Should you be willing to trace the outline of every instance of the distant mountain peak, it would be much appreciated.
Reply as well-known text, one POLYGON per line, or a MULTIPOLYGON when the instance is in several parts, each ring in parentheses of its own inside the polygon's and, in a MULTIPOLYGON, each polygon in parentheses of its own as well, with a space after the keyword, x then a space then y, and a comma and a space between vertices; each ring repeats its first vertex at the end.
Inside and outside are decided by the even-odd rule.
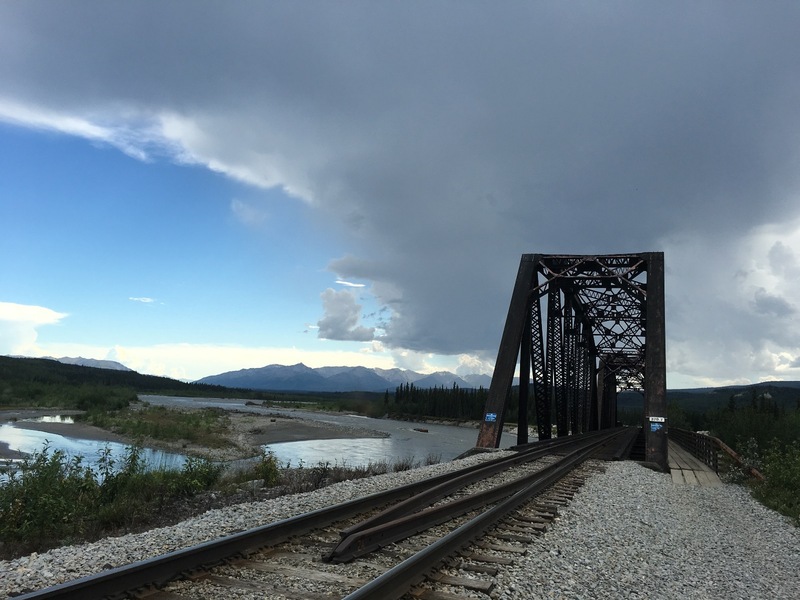
POLYGON ((74 365, 123 371, 131 371, 133 370, 116 361, 95 359, 80 357, 65 357, 57 358, 47 357, 62 363, 74 365))
POLYGON ((289 366, 273 365, 228 372, 202 378, 197 383, 261 390, 280 391, 326 392, 354 392, 358 391, 377 392, 392 391, 401 384, 412 383, 419 387, 451 387, 454 383, 463 388, 487 386, 490 379, 488 375, 473 375, 462 378, 448 371, 440 371, 430 374, 421 374, 410 370, 369 368, 361 366, 351 367, 330 367, 312 368, 301 363, 289 366))

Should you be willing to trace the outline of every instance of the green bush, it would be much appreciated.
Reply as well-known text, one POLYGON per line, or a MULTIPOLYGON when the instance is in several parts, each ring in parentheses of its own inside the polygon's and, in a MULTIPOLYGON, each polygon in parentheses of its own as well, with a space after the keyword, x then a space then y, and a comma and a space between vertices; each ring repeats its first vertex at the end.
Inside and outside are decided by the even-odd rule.
POLYGON ((175 491, 175 496, 189 496, 210 488, 214 486, 221 476, 223 469, 222 465, 214 463, 206 459, 189 457, 184 466, 181 473, 181 478, 182 484, 175 491))
POLYGON ((766 478, 765 482, 754 485, 753 492, 754 496, 767 506, 792 518, 796 525, 800 525, 800 444, 797 440, 787 445, 777 440, 773 440, 769 447, 764 451, 761 463, 762 472, 766 478))
POLYGON ((91 411, 82 418, 90 424, 138 439, 146 438, 170 441, 184 440, 211 448, 224 447, 228 442, 224 434, 229 427, 230 420, 227 414, 219 409, 208 408, 200 410, 183 412, 162 407, 146 406, 135 410, 122 410, 110 412, 98 411, 91 411))
POLYGON ((90 527, 87 518, 99 495, 99 486, 92 470, 83 465, 80 456, 70 460, 62 450, 51 451, 47 445, 41 451, 34 454, 22 463, 19 472, 9 472, 7 481, 0 486, 0 541, 33 548, 48 544, 50 540, 63 540, 84 535, 90 527))
POLYGON ((84 465, 81 457, 70 458, 61 450, 52 451, 47 446, 22 462, 19 472, 9 472, 7 481, 0 484, 0 555, 11 556, 36 551, 82 539, 91 539, 125 527, 145 522, 175 498, 188 497, 215 486, 223 468, 203 459, 189 459, 181 470, 147 469, 139 447, 128 447, 123 458, 116 462, 107 447, 101 454, 96 471, 84 465))
POLYGON ((256 466, 254 472, 257 479, 263 480, 265 487, 271 487, 276 486, 280 478, 280 471, 277 459, 272 452, 263 451, 259 462, 256 466))

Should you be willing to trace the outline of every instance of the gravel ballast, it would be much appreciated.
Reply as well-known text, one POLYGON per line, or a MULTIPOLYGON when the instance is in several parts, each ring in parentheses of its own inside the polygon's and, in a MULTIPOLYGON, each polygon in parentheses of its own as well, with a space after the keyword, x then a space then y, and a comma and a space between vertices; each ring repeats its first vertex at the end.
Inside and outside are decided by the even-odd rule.
POLYGON ((501 600, 540 598, 733 599, 800 599, 800 531, 786 518, 756 502, 745 488, 735 485, 712 488, 673 484, 670 476, 652 471, 632 462, 606 464, 606 473, 592 476, 545 534, 537 538, 527 554, 510 570, 502 574, 498 586, 501 600))
MULTIPOLYGON (((670 477, 628 462, 607 464, 606 472, 593 475, 546 533, 536 538, 529 550, 513 567, 501 570, 493 597, 505 600, 541 598, 799 598, 800 583, 800 531, 785 518, 763 507, 738 486, 726 485, 716 489, 674 485, 670 477)), ((213 510, 173 526, 50 551, 0 563, 0 598, 30 591, 209 540, 227 533, 232 533, 479 462, 506 453, 492 453, 414 470, 341 483, 312 492, 213 510)))

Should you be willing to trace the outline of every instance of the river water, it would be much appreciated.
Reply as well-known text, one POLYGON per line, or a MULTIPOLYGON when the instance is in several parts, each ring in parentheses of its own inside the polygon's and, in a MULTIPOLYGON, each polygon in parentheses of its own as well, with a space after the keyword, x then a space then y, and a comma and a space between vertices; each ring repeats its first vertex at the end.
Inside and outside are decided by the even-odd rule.
MULTIPOLYGON (((329 413, 248 405, 246 400, 236 399, 217 399, 183 398, 164 396, 140 396, 141 400, 157 405, 171 407, 211 407, 296 418, 347 427, 373 430, 386 434, 386 438, 361 438, 301 441, 272 444, 264 447, 275 454, 281 464, 289 463, 296 467, 301 460, 306 465, 314 465, 320 462, 343 463, 352 466, 362 466, 370 462, 404 460, 409 459, 423 464, 430 456, 445 461, 450 460, 475 446, 478 433, 477 428, 435 424, 424 424, 388 419, 379 419, 344 413, 329 413), (425 428, 427 433, 416 430, 425 428)), ((505 434, 501 439, 501 447, 506 448, 516 443, 516 435, 505 434)))
MULTIPOLYGON (((169 407, 218 408, 269 415, 284 416, 353 428, 374 430, 388 436, 381 438, 358 438, 300 441, 271 444, 263 448, 275 455, 281 465, 300 466, 313 466, 319 463, 342 464, 355 467, 377 462, 413 461, 423 464, 430 459, 445 461, 450 460, 475 446, 478 432, 475 428, 446 425, 414 423, 389 419, 377 419, 350 414, 336 414, 248 405, 246 400, 234 399, 182 398, 177 397, 142 395, 140 399, 154 405, 169 407)), ((85 464, 93 465, 106 447, 117 461, 125 455, 125 445, 82 439, 15 427, 13 423, 0 424, 0 442, 6 442, 12 450, 28 453, 41 450, 46 442, 51 450, 62 449, 70 456, 83 456, 85 464)), ((143 456, 150 465, 180 468, 185 462, 184 456, 147 449, 143 456)), ((506 433, 501 440, 501 448, 516 444, 516 436, 506 433)))
MULTIPOLYGON (((124 460, 128 446, 119 443, 103 441, 89 440, 19 427, 14 422, 0 423, 0 442, 8 445, 9 449, 29 455, 41 451, 46 447, 51 451, 62 450, 68 458, 82 457, 82 465, 91 467, 97 472, 100 459, 104 455, 118 465, 124 460)), ((140 457, 150 468, 162 467, 172 469, 180 469, 186 462, 186 456, 143 447, 140 457)), ((72 418, 55 416, 27 420, 32 421, 59 422, 67 424, 72 422, 72 418)), ((10 467, 21 461, 12 458, 11 460, 0 460, 0 464, 7 463, 10 467)))

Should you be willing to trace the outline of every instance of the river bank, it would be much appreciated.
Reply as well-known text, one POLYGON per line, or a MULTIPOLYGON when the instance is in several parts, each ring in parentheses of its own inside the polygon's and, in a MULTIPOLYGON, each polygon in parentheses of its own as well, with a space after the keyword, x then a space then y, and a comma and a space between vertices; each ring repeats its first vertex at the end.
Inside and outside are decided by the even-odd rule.
MULTIPOLYGON (((228 446, 224 448, 207 448, 191 444, 183 440, 169 441, 153 439, 138 440, 76 420, 72 422, 42 421, 46 417, 75 417, 82 412, 53 409, 16 409, 11 410, 0 410, 0 423, 10 424, 16 429, 50 433, 68 438, 135 445, 215 460, 234 460, 258 455, 264 445, 287 442, 338 439, 388 437, 388 434, 374 430, 301 419, 291 416, 274 415, 232 410, 227 412, 229 426, 226 435, 228 446)), ((24 455, 5 441, 0 441, 0 459, 22 459, 24 455)), ((200 410, 203 408, 181 406, 178 410, 200 410)))
MULTIPOLYGON (((12 436, 0 437, 0 459, 20 458, 19 449, 31 452, 40 448, 42 441, 33 446, 22 447, 17 436, 24 435, 25 429, 61 436, 74 440, 97 440, 93 447, 85 444, 75 451, 86 456, 96 454, 99 445, 106 442, 127 445, 216 461, 236 461, 260 455, 265 448, 276 453, 284 465, 290 459, 294 465, 301 460, 308 464, 318 461, 321 453, 325 461, 353 464, 357 454, 362 454, 362 462, 412 459, 423 462, 430 456, 449 461, 475 446, 478 423, 444 423, 432 420, 421 421, 403 421, 387 418, 371 418, 355 414, 303 410, 298 408, 268 406, 241 399, 197 398, 148 395, 139 395, 140 402, 130 405, 133 410, 149 407, 162 407, 172 411, 189 412, 210 409, 223 411, 226 421, 223 434, 227 443, 211 448, 195 444, 185 440, 137 439, 80 422, 43 422, 43 416, 73 416, 81 412, 49 409, 0 410, 0 423, 13 428, 12 436), (352 440, 352 444, 334 442, 352 440)), ((506 448, 516 443, 516 428, 507 424, 500 448, 506 448)), ((535 432, 531 431, 530 439, 535 439, 535 432)))
MULTIPOLYGON (((451 460, 475 446, 478 433, 478 423, 444 423, 433 421, 407 421, 384 417, 376 418, 345 412, 314 411, 290 406, 282 407, 273 405, 267 406, 240 399, 196 398, 150 395, 139 395, 140 400, 154 406, 161 406, 172 409, 180 409, 185 407, 222 409, 230 413, 250 413, 268 416, 272 418, 290 418, 327 427, 343 428, 351 434, 337 437, 319 438, 328 440, 379 437, 386 438, 386 445, 373 458, 377 460, 387 459, 391 460, 412 457, 423 460, 429 456, 437 456, 441 460, 451 460)), ((341 451, 338 444, 320 444, 315 445, 320 448, 334 446, 326 455, 325 459, 332 462, 346 460, 352 465, 352 457, 347 450, 341 451)), ((502 449, 516 444, 516 428, 508 424, 500 443, 502 449)), ((290 445, 273 442, 271 448, 277 452, 280 447, 290 445)), ((535 432, 530 431, 530 440, 535 439, 535 432)))

